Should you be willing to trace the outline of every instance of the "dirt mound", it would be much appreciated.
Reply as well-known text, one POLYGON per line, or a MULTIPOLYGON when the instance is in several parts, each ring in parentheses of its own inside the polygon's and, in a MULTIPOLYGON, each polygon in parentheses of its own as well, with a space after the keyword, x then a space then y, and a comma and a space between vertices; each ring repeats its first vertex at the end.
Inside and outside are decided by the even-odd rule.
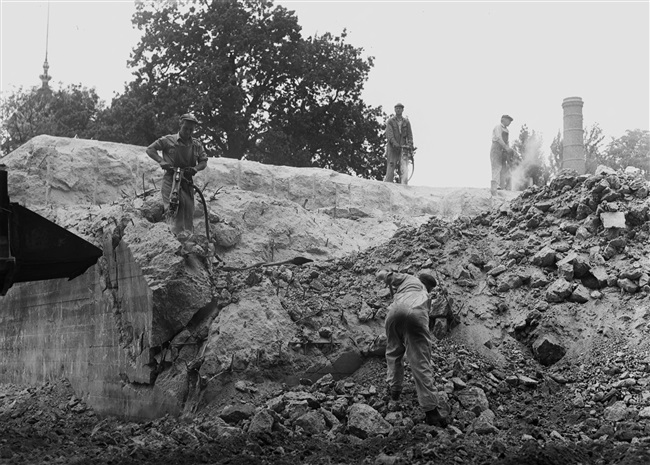
MULTIPOLYGON (((534 459, 538 463, 582 463, 593 459, 606 463, 641 463, 647 459, 650 440, 650 353, 648 349, 648 237, 649 227, 647 183, 635 174, 604 173, 587 177, 564 172, 550 186, 527 190, 510 205, 469 219, 463 218, 450 222, 433 219, 418 229, 403 228, 386 244, 324 266, 307 266, 302 269, 279 268, 265 271, 299 331, 292 349, 336 359, 345 340, 352 340, 366 362, 354 375, 337 380, 335 369, 326 378, 303 376, 302 387, 283 392, 265 392, 259 382, 234 394, 228 402, 211 406, 218 415, 259 390, 258 412, 232 420, 240 429, 250 432, 260 411, 269 410, 268 428, 333 442, 343 464, 363 460, 347 447, 362 447, 369 463, 424 463, 435 459, 465 463, 523 463, 534 459), (436 384, 449 398, 454 423, 443 431, 422 426, 414 394, 394 410, 384 393, 383 363, 371 355, 381 352, 381 341, 352 333, 352 327, 380 328, 389 293, 373 280, 374 271, 387 265, 406 273, 431 269, 441 284, 432 297, 449 300, 452 314, 442 313, 433 320, 452 331, 436 344, 436 384), (360 402, 377 411, 392 427, 387 434, 379 422, 375 431, 350 426, 352 407, 360 402), (298 407, 291 402, 295 392, 310 393, 298 407), (618 223, 612 223, 612 212, 623 213, 618 223), (330 413, 339 420, 328 423, 330 413), (388 436, 376 443, 372 438, 388 436)), ((295 451, 305 463, 322 463, 329 454, 310 440, 295 451)), ((224 384, 245 377, 252 382, 269 372, 253 363, 241 371, 222 373, 224 384)), ((215 386, 205 386, 206 398, 215 386)), ((253 281, 252 272, 241 281, 253 281)))

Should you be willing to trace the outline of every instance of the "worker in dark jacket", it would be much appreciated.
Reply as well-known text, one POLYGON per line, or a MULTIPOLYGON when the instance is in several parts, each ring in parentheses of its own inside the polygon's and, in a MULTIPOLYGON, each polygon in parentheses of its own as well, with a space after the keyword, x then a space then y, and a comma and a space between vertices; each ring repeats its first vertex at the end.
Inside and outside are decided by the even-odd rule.
POLYGON ((397 103, 394 108, 395 114, 386 121, 386 125, 385 134, 387 139, 385 153, 387 162, 384 182, 393 182, 396 168, 399 162, 400 170, 400 183, 404 184, 408 184, 408 172, 409 154, 412 153, 413 143, 413 135, 410 121, 402 115, 404 107, 403 103, 397 103), (402 150, 407 146, 408 150, 402 150))
MULTIPOLYGON (((387 370, 387 380, 392 400, 398 400, 403 387, 404 371, 403 359, 405 354, 411 368, 419 403, 425 412, 427 424, 443 427, 447 425, 446 413, 447 409, 443 394, 438 393, 434 385, 431 357, 431 338, 429 330, 429 301, 428 290, 421 280, 411 275, 383 269, 376 273, 376 278, 390 287, 394 302, 389 306, 385 324, 387 340, 386 354, 387 370)), ((431 288, 436 283, 428 283, 431 288)))
POLYGON ((206 168, 208 158, 200 142, 192 136, 196 127, 200 122, 191 114, 185 114, 180 117, 180 128, 178 133, 164 136, 152 143, 146 150, 147 155, 159 164, 165 172, 161 189, 162 197, 165 208, 169 208, 171 188, 172 190, 174 168, 184 168, 184 177, 188 178, 190 182, 182 181, 177 214, 171 229, 174 234, 184 231, 193 232, 194 203, 194 193, 191 179, 197 172, 206 168), (162 157, 157 153, 162 151, 162 157))

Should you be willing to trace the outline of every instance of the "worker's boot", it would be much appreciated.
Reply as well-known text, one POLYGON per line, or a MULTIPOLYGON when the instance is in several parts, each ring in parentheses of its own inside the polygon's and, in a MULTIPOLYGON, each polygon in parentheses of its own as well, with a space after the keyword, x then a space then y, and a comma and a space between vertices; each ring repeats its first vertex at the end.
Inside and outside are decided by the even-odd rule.
POLYGON ((389 412, 393 412, 400 411, 401 409, 399 400, 401 392, 397 391, 388 390, 387 395, 387 403, 386 405, 389 412))
POLYGON ((492 196, 496 196, 497 192, 498 184, 496 181, 491 181, 491 194, 492 196))
POLYGON ((448 423, 447 419, 440 414, 437 408, 435 408, 424 413, 426 414, 425 420, 428 425, 441 427, 442 428, 447 427, 448 423))

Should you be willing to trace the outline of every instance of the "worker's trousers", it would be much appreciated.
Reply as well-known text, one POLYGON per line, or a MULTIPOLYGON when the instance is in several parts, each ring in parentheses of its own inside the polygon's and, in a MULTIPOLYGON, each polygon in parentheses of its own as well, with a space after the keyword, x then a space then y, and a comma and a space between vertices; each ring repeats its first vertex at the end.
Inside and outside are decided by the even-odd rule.
POLYGON ((387 149, 385 154, 387 159, 386 172, 383 182, 393 182, 395 174, 395 169, 399 162, 400 170, 400 184, 408 184, 408 172, 409 156, 407 151, 387 149))
MULTIPOLYGON (((171 228, 173 233, 177 234, 182 231, 193 232, 193 222, 195 206, 194 205, 194 194, 192 185, 187 182, 181 182, 178 211, 175 218, 171 220, 171 228)), ((163 178, 163 182, 161 192, 166 213, 169 209, 170 197, 173 181, 173 175, 167 172, 163 178)))
POLYGON ((492 175, 491 182, 491 186, 492 194, 495 194, 498 188, 511 190, 511 168, 507 162, 506 163, 507 156, 502 147, 497 143, 493 141, 490 153, 492 175))
POLYGON ((387 346, 386 350, 387 372, 387 382, 391 391, 396 392, 401 392, 403 387, 404 371, 404 363, 403 359, 405 354, 410 365, 419 402, 424 411, 440 407, 439 396, 434 385, 433 372, 431 361, 431 337, 428 327, 429 319, 427 310, 422 308, 413 309, 406 305, 394 304, 390 309, 386 319, 387 346))
POLYGON ((497 143, 493 141, 490 152, 491 170, 491 179, 492 185, 496 184, 496 187, 506 187, 501 184, 503 180, 502 177, 502 172, 504 167, 503 156, 503 148, 497 143))

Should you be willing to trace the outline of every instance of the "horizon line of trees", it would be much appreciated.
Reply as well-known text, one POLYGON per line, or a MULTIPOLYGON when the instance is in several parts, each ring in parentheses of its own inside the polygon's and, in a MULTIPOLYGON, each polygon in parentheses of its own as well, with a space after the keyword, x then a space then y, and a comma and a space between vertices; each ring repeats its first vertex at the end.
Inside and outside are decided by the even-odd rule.
POLYGON ((100 101, 94 89, 73 85, 54 90, 43 88, 18 91, 4 97, 1 105, 2 129, 0 148, 6 154, 39 134, 79 137, 147 146, 162 135, 177 132, 180 113, 193 112, 203 124, 199 137, 209 155, 302 167, 320 167, 366 178, 381 179, 384 173, 383 136, 386 115, 381 108, 368 105, 360 98, 375 58, 364 56, 363 49, 349 44, 345 30, 338 36, 328 33, 303 38, 295 13, 269 0, 247 0, 233 1, 211 0, 204 2, 138 2, 131 22, 142 31, 141 39, 133 50, 129 64, 135 71, 133 81, 107 105, 100 101))

